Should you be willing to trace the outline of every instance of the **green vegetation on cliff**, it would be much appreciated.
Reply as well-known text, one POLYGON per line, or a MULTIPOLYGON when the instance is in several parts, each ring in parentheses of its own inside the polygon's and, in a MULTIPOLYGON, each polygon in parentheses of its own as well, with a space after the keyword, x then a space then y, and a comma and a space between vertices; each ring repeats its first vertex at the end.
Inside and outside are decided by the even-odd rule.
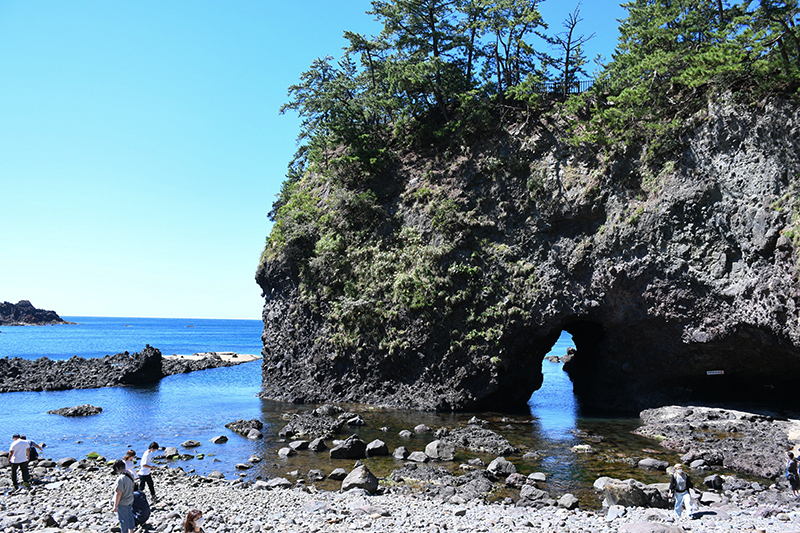
MULTIPOLYGON (((261 262, 288 260, 295 268, 303 305, 325 319, 325 340, 335 348, 334 358, 364 350, 389 358, 409 347, 407 329, 420 319, 429 324, 459 323, 463 327, 446 333, 450 344, 446 354, 482 351, 491 365, 502 365, 502 358, 488 356, 512 323, 528 319, 529 299, 536 297, 537 269, 529 256, 493 238, 500 219, 509 218, 523 207, 545 211, 555 207, 536 203, 544 172, 537 157, 538 146, 508 132, 554 123, 551 130, 592 155, 598 180, 574 179, 588 205, 598 196, 598 181, 607 177, 599 162, 619 154, 642 158, 645 170, 614 174, 644 195, 684 143, 684 135, 700 119, 709 98, 724 92, 752 101, 774 92, 792 95, 800 85, 800 34, 797 1, 726 2, 722 0, 635 0, 624 4, 630 15, 621 23, 618 49, 588 92, 571 94, 586 65, 577 9, 569 20, 573 34, 549 36, 562 54, 557 58, 533 47, 533 36, 547 29, 534 2, 519 0, 374 0, 371 13, 383 23, 383 33, 372 38, 345 31, 348 46, 342 59, 318 58, 290 90, 290 102, 283 107, 302 117, 301 146, 271 213, 275 223, 261 262), (492 191, 501 179, 523 203, 499 202, 492 191)), ((643 210, 633 205, 626 223, 634 224, 643 210)), ((541 144, 562 142, 538 133, 541 144)))

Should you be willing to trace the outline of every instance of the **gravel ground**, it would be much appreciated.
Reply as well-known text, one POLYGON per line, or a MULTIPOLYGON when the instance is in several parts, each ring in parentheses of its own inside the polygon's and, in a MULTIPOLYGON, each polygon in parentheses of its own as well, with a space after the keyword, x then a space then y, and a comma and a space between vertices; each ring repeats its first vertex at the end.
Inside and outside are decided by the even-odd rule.
MULTIPOLYGON (((267 490, 263 481, 253 484, 188 475, 178 468, 160 470, 154 478, 159 499, 153 506, 147 529, 160 532, 178 532, 188 511, 196 507, 204 512, 206 533, 275 531, 280 532, 350 532, 354 531, 389 532, 443 532, 447 531, 500 532, 515 531, 538 532, 664 533, 726 531, 800 532, 800 504, 786 491, 774 487, 757 492, 747 490, 714 495, 715 502, 702 507, 700 518, 675 520, 673 512, 661 509, 611 507, 600 511, 571 510, 555 507, 537 509, 517 507, 510 503, 486 503, 474 501, 459 505, 435 501, 405 485, 382 487, 375 496, 358 489, 342 492, 318 491, 314 488, 296 484, 288 488, 267 490)), ((111 495, 115 478, 108 468, 85 470, 52 468, 35 488, 5 493, 0 502, 0 531, 7 533, 26 531, 58 532, 107 532, 117 525, 116 514, 112 512, 111 495)))

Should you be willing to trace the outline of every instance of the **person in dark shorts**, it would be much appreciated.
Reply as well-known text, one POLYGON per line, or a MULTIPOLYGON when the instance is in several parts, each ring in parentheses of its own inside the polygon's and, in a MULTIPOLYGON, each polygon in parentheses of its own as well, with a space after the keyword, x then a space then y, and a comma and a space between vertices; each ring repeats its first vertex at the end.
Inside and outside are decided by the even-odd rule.
POLYGON ((139 472, 139 482, 138 489, 143 492, 146 484, 148 487, 154 503, 158 501, 155 492, 154 484, 151 475, 151 470, 156 467, 153 461, 154 454, 159 448, 158 442, 152 442, 144 453, 142 457, 139 472))

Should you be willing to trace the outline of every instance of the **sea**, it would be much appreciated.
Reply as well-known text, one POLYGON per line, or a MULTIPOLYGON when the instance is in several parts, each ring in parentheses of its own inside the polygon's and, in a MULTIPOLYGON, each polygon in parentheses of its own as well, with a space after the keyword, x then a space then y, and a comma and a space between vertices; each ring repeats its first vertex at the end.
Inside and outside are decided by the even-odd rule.
MULTIPOLYGON (((30 440, 46 444, 44 457, 81 459, 94 452, 108 460, 121 458, 129 447, 140 457, 150 442, 176 447, 184 456, 181 460, 164 461, 164 466, 204 475, 218 470, 227 478, 262 479, 299 476, 313 468, 329 472, 336 467, 352 468, 351 461, 334 461, 326 454, 301 453, 293 457, 280 458, 276 451, 287 444, 277 436, 289 415, 314 408, 258 399, 261 383, 261 360, 233 366, 170 376, 153 385, 46 392, 0 393, 0 436, 9 439, 13 433, 25 434, 30 440), (264 438, 254 442, 227 430, 224 424, 241 419, 262 421, 264 438), (87 404, 103 407, 102 414, 71 419, 46 413, 54 409, 87 404), (200 441, 200 448, 183 448, 180 444, 188 440, 200 441), (211 439, 222 434, 229 438, 225 444, 212 444, 211 439)), ((599 475, 663 482, 657 475, 644 474, 627 458, 657 455, 666 460, 676 460, 675 454, 631 433, 639 424, 638 418, 585 415, 572 392, 572 384, 561 363, 542 360, 543 386, 533 393, 525 410, 515 413, 428 413, 352 405, 365 419, 366 425, 345 430, 367 441, 381 439, 392 449, 403 444, 411 451, 423 449, 427 441, 419 436, 407 441, 399 437, 399 431, 424 423, 433 428, 462 426, 475 415, 523 450, 538 454, 539 460, 512 459, 521 473, 544 472, 549 476, 548 489, 554 494, 570 492, 578 496, 584 506, 595 507, 600 503, 590 486, 599 475), (574 446, 588 443, 596 453, 575 453, 574 446)), ((96 317, 62 317, 75 325, 0 327, 0 357, 67 359, 74 356, 89 358, 124 352, 139 352, 149 343, 166 355, 211 352, 261 353, 262 322, 258 320, 235 320, 96 317)), ((393 458, 368 458, 367 464, 379 477, 400 466, 393 458)), ((549 353, 564 356, 573 339, 564 331, 549 353)), ((460 451, 453 468, 476 455, 460 451)), ((494 457, 478 456, 487 462, 494 457)))

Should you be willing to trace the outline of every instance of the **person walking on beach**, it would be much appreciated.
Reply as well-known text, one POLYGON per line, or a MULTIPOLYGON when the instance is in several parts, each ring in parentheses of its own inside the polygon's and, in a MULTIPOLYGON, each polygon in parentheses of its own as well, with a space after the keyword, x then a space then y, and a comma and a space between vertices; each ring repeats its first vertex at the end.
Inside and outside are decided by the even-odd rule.
POLYGON ((158 442, 152 442, 142 456, 139 472, 139 490, 144 492, 145 483, 146 484, 151 494, 154 503, 158 501, 155 492, 154 484, 151 475, 151 469, 156 468, 153 462, 152 458, 159 447, 158 442))
POLYGON ((21 473, 24 487, 30 487, 30 478, 28 464, 29 462, 30 448, 27 441, 22 438, 19 434, 12 435, 12 442, 10 446, 8 460, 11 467, 11 478, 14 489, 18 489, 18 469, 21 473))
POLYGON ((685 506, 689 517, 693 518, 694 513, 692 503, 691 496, 689 492, 693 485, 690 478, 683 471, 683 465, 679 463, 673 466, 673 473, 671 477, 668 492, 671 497, 674 493, 675 501, 675 511, 678 517, 681 516, 683 507, 685 506))
POLYGON ((184 524, 184 533, 204 533, 202 526, 203 522, 202 511, 196 509, 189 511, 186 520, 184 524))
POLYGON ((792 452, 788 452, 787 457, 786 476, 791 488, 794 497, 797 498, 800 494, 800 476, 798 476, 798 463, 792 452))
POLYGON ((114 473, 118 475, 115 487, 114 502, 113 511, 117 513, 120 524, 120 529, 121 533, 132 533, 135 527, 134 517, 132 507, 134 500, 134 483, 132 475, 126 470, 125 463, 121 460, 116 460, 113 466, 114 473))

